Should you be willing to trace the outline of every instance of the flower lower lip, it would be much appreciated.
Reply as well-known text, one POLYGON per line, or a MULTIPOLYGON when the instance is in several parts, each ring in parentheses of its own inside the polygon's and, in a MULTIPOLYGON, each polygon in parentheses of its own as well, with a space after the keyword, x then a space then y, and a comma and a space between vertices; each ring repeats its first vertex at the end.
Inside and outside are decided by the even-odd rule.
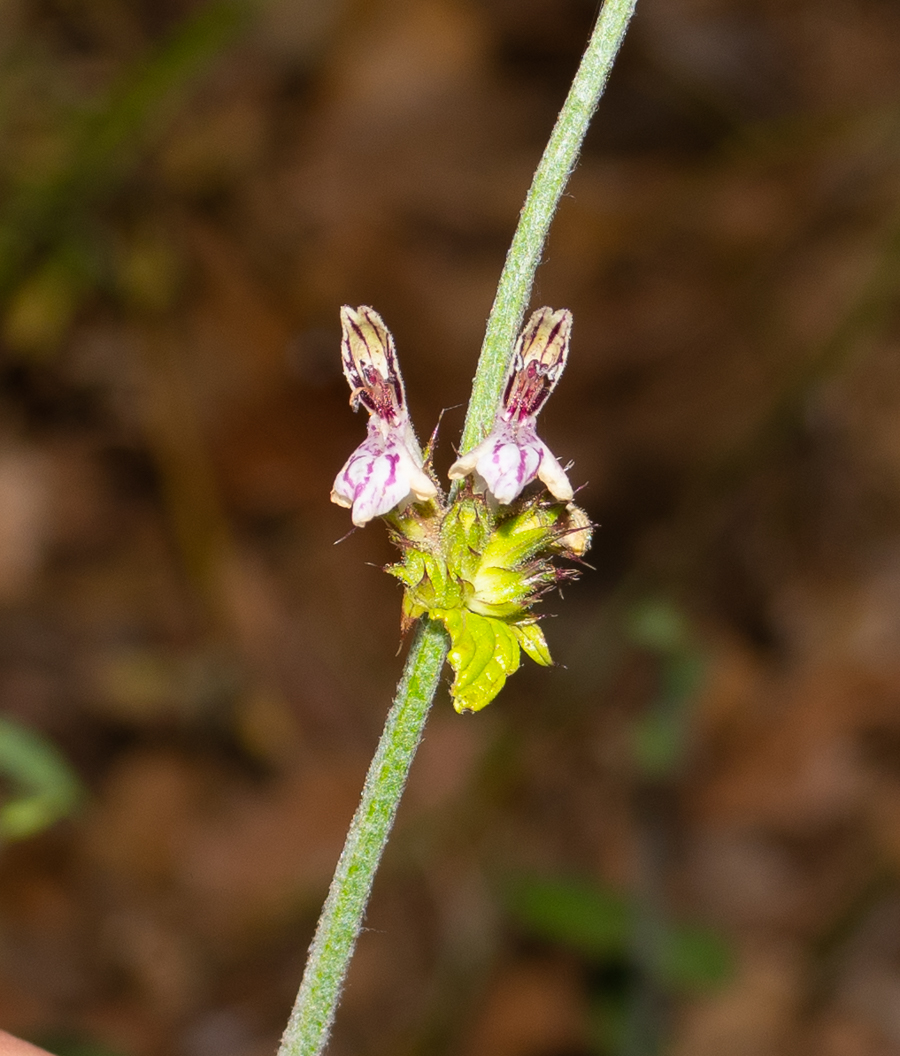
POLYGON ((395 508, 405 506, 411 501, 426 501, 437 496, 437 488, 424 471, 414 453, 409 449, 406 429, 401 430, 373 417, 370 421, 367 439, 355 450, 337 476, 331 495, 332 500, 339 505, 352 508, 352 518, 355 525, 362 526, 378 516, 384 516, 395 508))

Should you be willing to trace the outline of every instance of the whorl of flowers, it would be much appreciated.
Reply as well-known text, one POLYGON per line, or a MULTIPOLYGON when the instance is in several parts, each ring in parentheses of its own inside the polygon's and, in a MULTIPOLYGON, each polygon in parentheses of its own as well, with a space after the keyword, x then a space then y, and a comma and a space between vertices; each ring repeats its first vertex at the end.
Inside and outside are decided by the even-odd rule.
POLYGON ((555 567, 554 558, 581 559, 590 544, 591 525, 587 515, 572 502, 573 490, 565 471, 536 432, 536 418, 558 382, 567 359, 572 323, 570 311, 541 308, 533 314, 517 341, 494 426, 484 441, 455 461, 448 474, 453 481, 470 477, 451 503, 440 491, 430 466, 423 457, 409 419, 403 383, 392 338, 379 315, 370 307, 341 309, 343 369, 351 389, 351 407, 364 406, 369 414, 367 436, 338 473, 331 495, 332 501, 351 510, 352 523, 360 527, 378 515, 386 518, 404 558, 387 570, 405 584, 402 623, 404 631, 423 614, 442 623, 450 638, 449 660, 455 674, 451 694, 457 711, 476 711, 488 704, 519 665, 521 649, 542 666, 553 662, 532 608, 542 594, 563 580, 576 577, 576 569, 555 567), (549 492, 525 493, 526 487, 538 479, 549 492))

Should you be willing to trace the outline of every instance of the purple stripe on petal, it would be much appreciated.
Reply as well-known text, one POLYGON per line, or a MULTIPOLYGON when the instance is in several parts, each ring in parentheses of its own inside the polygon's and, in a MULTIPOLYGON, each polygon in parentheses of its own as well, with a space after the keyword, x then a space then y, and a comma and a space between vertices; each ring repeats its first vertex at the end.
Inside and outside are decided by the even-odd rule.
POLYGON ((352 507, 352 518, 355 524, 362 525, 375 517, 384 515, 415 498, 418 502, 432 497, 437 491, 406 446, 404 435, 371 419, 368 438, 351 456, 337 477, 332 493, 332 499, 340 505, 352 507))

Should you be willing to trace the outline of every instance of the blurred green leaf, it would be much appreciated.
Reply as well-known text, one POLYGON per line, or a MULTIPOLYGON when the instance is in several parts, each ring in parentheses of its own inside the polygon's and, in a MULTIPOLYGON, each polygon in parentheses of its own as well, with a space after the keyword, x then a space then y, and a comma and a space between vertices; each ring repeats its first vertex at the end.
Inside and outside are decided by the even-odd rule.
POLYGON ((508 885, 505 895, 506 906, 514 918, 533 935, 566 946, 592 958, 600 958, 626 953, 634 925, 633 909, 626 897, 598 885, 576 880, 521 878, 508 885))
MULTIPOLYGON (((508 883, 504 892, 504 901, 509 913, 529 934, 578 952, 590 961, 601 962, 617 959, 634 961, 636 957, 636 928, 645 919, 637 900, 598 884, 579 880, 524 877, 508 883)), ((644 971, 651 973, 662 983, 675 990, 707 990, 727 980, 732 970, 732 958, 729 943, 714 930, 697 925, 660 923, 654 926, 644 971)))
POLYGON ((730 946, 721 935, 711 929, 699 926, 682 924, 671 927, 666 934, 660 950, 659 972, 661 977, 675 989, 691 991, 706 991, 727 981, 733 973, 733 958, 730 946))
POLYGON ((600 1054, 621 1053, 625 1050, 629 1024, 630 1004, 626 993, 609 993, 602 989, 598 989, 590 995, 588 1011, 588 1030, 592 1050, 600 1054))
POLYGON ((643 777, 655 780, 664 779, 674 771, 683 756, 686 736, 682 716, 671 711, 654 710, 637 720, 631 732, 634 759, 643 777))
POLYGON ((670 777, 684 757, 688 737, 692 702, 705 672, 705 659, 693 643, 689 624, 675 606, 663 599, 649 599, 634 607, 626 624, 628 636, 635 644, 657 655, 659 666, 659 687, 645 715, 635 723, 632 742, 635 762, 644 776, 657 781, 670 777))
POLYGON ((0 808, 0 840, 23 839, 34 835, 73 811, 83 796, 83 790, 76 776, 58 751, 42 736, 7 718, 0 717, 0 774, 13 788, 11 796, 0 808))
POLYGON ((675 606, 663 599, 651 598, 636 604, 630 613, 627 622, 628 635, 635 644, 656 652, 671 652, 683 649, 688 637, 688 626, 684 618, 675 606))

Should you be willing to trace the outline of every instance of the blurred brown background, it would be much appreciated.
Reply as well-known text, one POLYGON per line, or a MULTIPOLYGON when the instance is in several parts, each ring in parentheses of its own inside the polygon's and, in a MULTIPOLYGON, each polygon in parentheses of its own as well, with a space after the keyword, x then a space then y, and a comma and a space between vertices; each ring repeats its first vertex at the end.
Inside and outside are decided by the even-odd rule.
MULTIPOLYGON (((339 305, 373 304, 394 332, 419 433, 426 436, 445 407, 437 468, 450 465, 486 316, 522 198, 595 16, 594 0, 263 0, 244 7, 220 0, 0 0, 0 710, 6 835, 0 856, 0 1024, 65 1056, 262 1056, 274 1050, 299 981, 306 947, 400 669, 398 585, 378 569, 392 557, 380 524, 348 536, 349 516, 327 502, 331 479, 364 432, 338 368, 339 305), (14 831, 8 808, 23 804, 41 815, 14 831)), ((333 1056, 884 1056, 900 1052, 900 13, 894 0, 643 0, 554 228, 533 301, 574 311, 571 365, 542 419, 542 434, 571 473, 598 528, 585 577, 545 603, 554 670, 525 665, 489 710, 460 719, 440 692, 383 867, 331 1045, 333 1056)))

